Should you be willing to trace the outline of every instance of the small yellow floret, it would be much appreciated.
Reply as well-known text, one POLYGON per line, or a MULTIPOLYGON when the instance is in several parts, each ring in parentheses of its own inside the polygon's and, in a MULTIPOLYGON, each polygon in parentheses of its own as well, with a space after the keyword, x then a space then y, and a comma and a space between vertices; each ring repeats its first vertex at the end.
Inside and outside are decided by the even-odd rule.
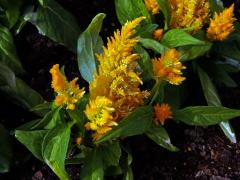
POLYGON ((75 105, 77 102, 84 94, 85 92, 83 87, 83 89, 79 89, 79 87, 76 83, 78 79, 76 78, 74 79, 70 82, 67 81, 65 76, 60 72, 59 68, 59 64, 55 64, 51 69, 50 72, 52 76, 52 87, 57 94, 56 98, 55 99, 55 103, 57 106, 61 106, 66 105, 66 108, 69 109, 73 110, 75 109, 75 105))
POLYGON ((162 105, 156 104, 158 105, 154 106, 155 114, 155 121, 157 124, 161 123, 159 124, 164 125, 166 119, 171 118, 172 118, 172 113, 169 105, 167 104, 160 104, 162 105))
POLYGON ((159 13, 160 9, 160 7, 157 1, 158 0, 144 0, 146 8, 147 8, 147 10, 153 14, 155 14, 159 13))
POLYGON ((155 40, 160 41, 162 39, 163 33, 164 32, 163 29, 156 29, 153 33, 153 37, 155 40))
POLYGON ((235 20, 233 10, 234 12, 234 4, 233 4, 228 8, 226 9, 222 12, 218 14, 216 13, 215 12, 214 19, 211 19, 210 25, 208 29, 207 30, 207 35, 210 39, 215 40, 222 41, 226 39, 234 30, 234 26, 233 24, 235 20))
POLYGON ((115 109, 113 107, 112 101, 107 98, 103 96, 97 96, 95 100, 90 100, 90 102, 87 106, 85 112, 86 115, 89 120, 89 122, 85 124, 85 128, 88 130, 96 131, 95 132, 93 136, 95 141, 96 140, 99 139, 104 134, 112 129, 112 126, 116 126, 117 124, 114 119, 113 114, 115 111, 115 109))
POLYGON ((181 71, 186 68, 184 67, 180 61, 180 53, 175 49, 169 49, 163 54, 162 54, 161 58, 156 59, 158 58, 153 59, 153 69, 155 76, 159 79, 163 79, 169 81, 169 83, 176 85, 178 85, 182 83, 185 79, 185 77, 181 77, 182 73, 181 71))
POLYGON ((170 2, 171 7, 172 11, 172 15, 170 24, 171 28, 193 28, 193 32, 195 32, 203 27, 203 25, 207 23, 209 15, 210 10, 209 8, 209 4, 208 0, 169 0, 170 2))

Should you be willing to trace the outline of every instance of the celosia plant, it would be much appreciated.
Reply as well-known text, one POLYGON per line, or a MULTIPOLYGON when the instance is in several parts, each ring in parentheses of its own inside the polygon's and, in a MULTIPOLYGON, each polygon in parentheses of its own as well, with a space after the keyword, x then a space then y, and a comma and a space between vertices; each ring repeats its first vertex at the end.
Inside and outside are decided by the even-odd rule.
MULTIPOLYGON (((126 177, 132 177, 130 149, 121 141, 130 136, 145 135, 161 146, 171 151, 178 151, 178 148, 173 145, 164 126, 170 121, 183 123, 196 126, 207 126, 220 124, 222 128, 230 127, 229 120, 240 115, 240 111, 221 106, 216 90, 206 70, 216 71, 208 66, 219 68, 219 59, 212 59, 207 62, 207 68, 202 64, 206 63, 203 58, 193 62, 194 69, 199 75, 208 106, 196 106, 182 107, 181 90, 188 81, 188 72, 191 67, 187 62, 206 55, 210 57, 218 51, 218 46, 223 44, 213 44, 212 34, 207 35, 207 28, 212 29, 213 25, 208 24, 217 21, 221 24, 233 24, 234 18, 223 23, 220 17, 225 15, 216 15, 214 20, 210 21, 212 5, 203 0, 179 1, 139 1, 134 4, 135 1, 124 1, 128 6, 120 0, 115 0, 119 18, 123 25, 121 30, 116 30, 113 36, 108 38, 105 46, 99 34, 105 14, 98 14, 93 20, 87 29, 79 36, 77 52, 79 69, 82 77, 89 83, 89 87, 81 87, 76 78, 69 82, 57 64, 52 67, 50 71, 52 78, 52 87, 56 94, 55 99, 51 104, 47 103, 38 106, 32 110, 45 115, 41 118, 26 124, 15 131, 16 138, 21 142, 39 159, 47 163, 60 179, 70 179, 65 167, 66 164, 77 163, 81 165, 80 175, 81 179, 104 179, 105 175, 117 175, 122 174, 126 177), (164 15, 164 23, 157 25, 159 15, 164 15), (131 7, 133 12, 128 16, 126 7, 131 7), (134 10, 139 7, 141 11, 134 10), (150 49, 150 55, 146 49, 150 49), (124 16, 121 12, 125 12, 124 16)), ((234 35, 230 26, 223 31, 229 31, 229 36, 234 35)), ((227 136, 234 142, 235 136, 227 136)), ((227 43, 232 43, 230 36, 227 43)))
MULTIPOLYGON (((208 105, 221 106, 221 102, 213 82, 215 82, 232 87, 237 85, 229 75, 226 66, 233 67, 240 60, 237 54, 240 52, 237 44, 239 40, 237 37, 239 33, 239 26, 234 15, 234 3, 229 7, 224 8, 221 2, 202 0, 170 0, 132 1, 127 3, 123 0, 115 0, 117 14, 120 22, 123 23, 128 20, 141 16, 145 16, 146 20, 143 26, 139 31, 141 47, 136 48, 136 52, 140 53, 145 58, 141 66, 143 70, 147 70, 150 55, 146 56, 147 52, 145 49, 150 49, 155 53, 152 58, 153 72, 153 79, 165 79, 171 84, 180 85, 185 78, 187 83, 188 78, 182 74, 186 65, 182 64, 192 64, 192 68, 188 65, 188 68, 193 69, 199 76, 205 97, 208 105), (127 13, 127 8, 131 7, 135 13, 127 13), (136 10, 141 8, 141 12, 136 10)), ((229 123, 220 123, 220 125, 226 135, 233 142, 237 141, 229 123)), ((159 93, 156 86, 163 88, 158 81, 152 92, 159 93)), ((162 90, 160 94, 168 94, 162 90)), ((186 68, 185 72, 189 72, 186 68)))

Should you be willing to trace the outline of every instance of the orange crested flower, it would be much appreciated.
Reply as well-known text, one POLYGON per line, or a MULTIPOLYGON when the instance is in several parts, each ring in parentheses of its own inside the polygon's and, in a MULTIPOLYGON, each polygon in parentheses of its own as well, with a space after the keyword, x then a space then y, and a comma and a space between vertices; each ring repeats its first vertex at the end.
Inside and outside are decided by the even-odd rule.
POLYGON ((164 32, 163 29, 156 29, 153 33, 153 37, 155 40, 160 41, 162 39, 163 33, 164 32))
POLYGON ((145 4, 146 7, 149 12, 152 12, 152 14, 156 14, 159 13, 160 9, 160 7, 157 1, 158 0, 144 0, 145 4))
POLYGON ((216 13, 215 12, 214 19, 211 19, 210 25, 208 29, 207 30, 207 35, 210 39, 215 40, 222 41, 226 39, 234 30, 234 26, 233 24, 236 19, 235 17, 234 19, 234 12, 233 14, 234 8, 234 4, 233 4, 228 8, 226 9, 222 12, 218 14, 216 13))
POLYGON ((172 11, 172 15, 170 24, 171 28, 193 28, 193 32, 200 30, 203 26, 205 24, 208 22, 209 13, 210 11, 209 4, 208 0, 169 0, 170 2, 171 7, 172 11))
POLYGON ((153 59, 153 67, 154 75, 155 75, 157 79, 163 79, 167 81, 171 84, 178 85, 182 83, 185 79, 186 78, 181 76, 182 74, 181 70, 185 69, 186 67, 182 65, 182 64, 180 61, 180 53, 175 49, 169 49, 163 54, 162 54, 161 58, 156 59, 158 58, 153 59))
POLYGON ((171 118, 172 118, 172 114, 170 106, 167 104, 162 104, 160 105, 158 104, 154 106, 155 116, 155 121, 157 124, 161 123, 159 124, 164 125, 166 119, 171 118))
POLYGON ((51 69, 50 72, 52 76, 52 87, 57 94, 56 98, 55 99, 55 103, 57 106, 61 106, 66 105, 66 108, 69 109, 74 110, 75 108, 75 104, 79 101, 77 100, 81 99, 85 92, 83 87, 81 90, 77 84, 78 77, 69 82, 67 81, 65 76, 60 72, 59 68, 59 64, 55 64, 51 69))

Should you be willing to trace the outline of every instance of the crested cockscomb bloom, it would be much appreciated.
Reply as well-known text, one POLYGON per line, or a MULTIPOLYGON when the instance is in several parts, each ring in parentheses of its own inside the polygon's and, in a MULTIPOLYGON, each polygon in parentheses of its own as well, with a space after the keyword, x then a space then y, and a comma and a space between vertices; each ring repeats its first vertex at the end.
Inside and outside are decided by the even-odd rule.
POLYGON ((171 28, 193 28, 193 32, 195 32, 203 27, 203 25, 207 23, 208 22, 209 12, 210 12, 208 0, 169 0, 170 2, 171 7, 172 11, 172 15, 170 24, 171 28))
POLYGON ((218 14, 216 12, 213 19, 211 19, 211 20, 209 28, 207 30, 207 35, 210 39, 215 40, 222 41, 226 39, 234 30, 234 26, 233 24, 235 20, 233 10, 234 12, 234 4, 233 4, 228 8, 227 8, 222 12, 218 14))
MULTIPOLYGON (((90 102, 96 101, 99 96, 108 99, 111 104, 109 103, 107 107, 113 110, 114 108, 114 112, 109 111, 107 116, 107 120, 101 120, 103 123, 101 127, 97 125, 97 121, 100 119, 93 120, 90 122, 94 122, 91 126, 94 127, 94 124, 96 124, 95 129, 88 124, 88 128, 95 131, 94 137, 98 138, 111 129, 111 126, 120 119, 126 116, 136 108, 144 103, 144 99, 150 94, 146 91, 141 91, 139 87, 142 83, 138 73, 136 71, 138 56, 132 52, 133 48, 138 42, 139 38, 134 36, 135 32, 135 27, 145 18, 141 17, 129 22, 128 22, 122 27, 121 32, 119 29, 115 32, 113 37, 108 38, 107 46, 102 48, 104 50, 103 54, 98 54, 97 58, 99 62, 98 70, 94 74, 93 80, 90 84, 90 102), (114 113, 114 119, 110 118, 114 113)), ((90 104, 85 112, 88 117, 92 107, 90 104)), ((97 115, 93 117, 99 117, 97 115)))
POLYGON ((172 114, 170 106, 167 104, 162 104, 160 105, 158 104, 154 106, 155 116, 155 121, 157 124, 161 123, 159 124, 164 125, 166 119, 172 118, 172 114))
POLYGON ((113 117, 113 113, 115 112, 112 101, 107 98, 103 96, 97 96, 96 99, 90 101, 86 108, 85 113, 87 117, 89 120, 90 121, 85 124, 86 129, 89 130, 95 131, 94 135, 93 133, 93 138, 94 140, 98 140, 101 136, 112 129, 112 126, 116 126, 118 124, 115 122, 115 118, 113 117))
POLYGON ((81 99, 85 92, 83 87, 81 90, 77 84, 78 77, 69 82, 67 81, 65 76, 60 72, 59 68, 59 64, 55 64, 51 69, 50 72, 52 76, 52 87, 57 94, 56 98, 55 99, 55 104, 58 106, 62 106, 66 105, 66 109, 69 109, 74 110, 75 108, 75 104, 79 101, 77 100, 81 99))
POLYGON ((185 77, 182 77, 182 70, 186 68, 180 61, 180 53, 175 49, 170 49, 161 55, 161 58, 157 58, 153 59, 153 68, 154 74, 157 80, 161 80, 163 79, 167 81, 171 84, 178 85, 182 83, 185 79, 185 77))
POLYGON ((157 1, 158 0, 144 0, 146 8, 147 8, 147 10, 153 14, 155 14, 159 13, 160 9, 160 7, 157 1))

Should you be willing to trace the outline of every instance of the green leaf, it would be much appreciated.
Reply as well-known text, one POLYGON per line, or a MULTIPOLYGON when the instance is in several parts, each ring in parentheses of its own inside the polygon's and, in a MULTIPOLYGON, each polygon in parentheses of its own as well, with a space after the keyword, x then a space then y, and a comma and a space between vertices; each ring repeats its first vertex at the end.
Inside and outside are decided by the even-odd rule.
POLYGON ((102 157, 105 168, 109 167, 110 166, 118 166, 119 164, 119 162, 121 154, 121 149, 119 143, 120 142, 114 142, 112 143, 100 146, 99 149, 101 156, 102 157))
POLYGON ((230 109, 225 107, 207 106, 191 106, 177 111, 173 113, 173 119, 184 122, 185 123, 189 125, 204 126, 214 125, 219 123, 223 121, 227 121, 233 118, 240 116, 240 110, 230 109))
POLYGON ((210 8, 212 13, 217 12, 221 12, 224 8, 223 4, 221 0, 209 0, 210 8))
POLYGON ((10 166, 13 155, 12 148, 12 146, 10 142, 10 138, 9 133, 1 123, 0 125, 0 146, 1 144, 0 153, 0 173, 5 173, 9 171, 10 170, 10 166))
POLYGON ((5 27, 0 25, 0 63, 2 63, 6 65, 18 75, 21 75, 25 73, 25 72, 19 60, 15 47, 12 35, 9 30, 5 27))
POLYGON ((206 54, 211 49, 212 45, 212 43, 206 43, 205 45, 201 45, 187 46, 180 47, 178 50, 181 54, 182 56, 181 61, 187 61, 195 59, 206 54))
POLYGON ((36 158, 43 161, 42 152, 42 145, 44 137, 47 133, 49 131, 45 130, 27 131, 20 130, 16 130, 15 132, 15 136, 18 140, 19 141, 29 149, 36 158))
POLYGON ((103 164, 101 155, 97 149, 93 149, 93 150, 89 152, 85 160, 83 168, 81 170, 80 175, 80 179, 83 180, 103 180, 104 178, 103 164))
POLYGON ((145 5, 142 0, 115 0, 115 6, 118 19, 122 25, 126 23, 128 21, 132 20, 141 16, 142 16, 146 17, 146 21, 149 23, 151 23, 151 18, 145 6, 145 5))
POLYGON ((8 96, 9 99, 14 103, 21 106, 26 109, 30 109, 35 106, 44 102, 44 101, 40 94, 35 91, 28 86, 25 82, 15 76, 15 75, 8 67, 3 64, 0 63, 0 91, 8 96))
POLYGON ((217 93, 215 87, 212 83, 212 82, 206 72, 204 72, 198 65, 197 67, 198 73, 201 83, 205 98, 209 106, 221 106, 221 103, 217 93))
POLYGON ((163 13, 165 20, 165 28, 163 29, 167 29, 171 19, 171 9, 170 4, 168 0, 157 0, 158 4, 159 4, 160 8, 163 13))
POLYGON ((33 4, 28 4, 30 5, 25 5, 21 11, 24 11, 20 13, 22 14, 21 15, 18 19, 17 23, 13 26, 11 30, 15 36, 16 35, 19 34, 23 28, 27 23, 27 21, 25 17, 29 14, 33 12, 34 12, 35 7, 34 6, 33 4))
POLYGON ((117 126, 114 128, 100 139, 101 140, 96 141, 96 144, 99 144, 105 141, 106 141, 117 138, 118 137, 132 136, 144 133, 145 132, 150 128, 152 120, 152 108, 149 106, 144 106, 138 108, 127 116, 126 118, 119 122, 118 126, 117 126))
POLYGON ((137 30, 137 31, 136 35, 141 37, 143 38, 147 38, 151 39, 154 31, 159 25, 157 24, 142 24, 144 25, 140 26, 139 27, 137 30))
POLYGON ((231 58, 235 60, 240 61, 240 49, 238 48, 238 44, 234 43, 219 43, 214 45, 214 49, 216 53, 217 54, 221 56, 231 58))
POLYGON ((105 14, 101 13, 94 17, 92 21, 86 30, 79 36, 78 43, 77 53, 78 57, 78 65, 80 72, 82 76, 86 81, 91 82, 93 78, 93 75, 96 69, 97 65, 97 61, 95 55, 101 53, 103 44, 101 37, 99 35, 100 30, 101 30, 103 19, 105 18, 105 14))
POLYGON ((169 136, 167 132, 164 127, 160 126, 153 126, 152 128, 148 130, 145 134, 156 143, 164 148, 168 149, 170 151, 175 152, 179 150, 178 148, 173 145, 172 144, 169 136))
MULTIPOLYGON (((222 105, 215 87, 207 74, 207 73, 202 70, 200 66, 197 66, 198 74, 200 79, 204 94, 206 100, 209 106, 222 106, 222 105)), ((228 122, 222 122, 219 124, 225 135, 229 138, 231 142, 236 143, 236 136, 234 131, 232 128, 230 123, 228 122)))
POLYGON ((10 135, 14 135, 17 129, 18 130, 26 131, 33 130, 31 128, 41 120, 37 119, 35 120, 33 120, 19 126, 17 128, 13 129, 10 131, 10 135))
POLYGON ((224 61, 208 61, 208 63, 201 63, 202 66, 210 77, 214 80, 213 81, 221 85, 223 84, 228 87, 236 87, 238 86, 236 82, 233 80, 229 74, 232 73, 236 73, 240 70, 238 70, 239 62, 234 60, 227 59, 224 61))
POLYGON ((219 125, 226 136, 232 143, 237 143, 237 140, 236 135, 230 123, 231 122, 225 121, 227 122, 221 122, 219 125))
POLYGON ((56 174, 60 179, 66 180, 70 179, 70 178, 65 169, 65 160, 68 148, 69 141, 70 137, 70 131, 71 127, 69 124, 63 123, 59 125, 52 129, 48 131, 44 138, 42 145, 42 156, 44 160, 48 165, 56 174))
POLYGON ((136 52, 140 57, 140 60, 139 58, 138 63, 143 72, 142 74, 141 72, 141 76, 143 80, 148 80, 152 79, 153 73, 153 68, 151 59, 148 53, 145 49, 138 45, 134 47, 134 49, 136 52))
POLYGON ((58 107, 54 109, 53 110, 48 112, 38 123, 31 127, 32 130, 41 129, 51 129, 55 127, 55 126, 64 122, 62 112, 62 107, 58 107))
POLYGON ((31 112, 35 113, 35 114, 40 116, 42 117, 48 113, 51 109, 52 103, 48 102, 46 102, 42 104, 39 104, 30 109, 31 112))
POLYGON ((134 180, 134 178, 131 166, 128 166, 127 170, 124 175, 123 180, 134 180))
POLYGON ((16 24, 20 15, 20 9, 23 2, 24 1, 18 0, 0 0, 0 5, 3 9, 7 22, 5 21, 2 23, 5 25, 10 29, 16 24))
POLYGON ((53 0, 39 0, 40 4, 38 8, 36 13, 29 14, 24 18, 36 26, 40 34, 45 35, 54 41, 55 41, 63 45, 64 45, 71 50, 71 51, 76 52, 77 48, 77 40, 80 33, 80 29, 76 20, 73 15, 72 15, 68 12, 55 1, 53 0))
POLYGON ((190 45, 205 45, 205 42, 195 38, 189 34, 184 31, 185 30, 177 29, 172 29, 165 33, 161 41, 160 40, 161 44, 162 44, 170 48, 174 48, 176 47, 190 45))
POLYGON ((164 88, 167 83, 164 81, 157 81, 153 87, 151 91, 152 98, 151 99, 150 104, 152 104, 154 102, 161 102, 159 103, 163 102, 164 98, 164 88))
POLYGON ((128 180, 133 180, 134 176, 133 178, 132 168, 131 170, 131 164, 133 159, 131 154, 130 153, 129 149, 123 146, 122 147, 122 155, 120 163, 120 165, 121 166, 123 173, 124 171, 124 175, 123 179, 128 180))
POLYGON ((160 54, 161 54, 167 50, 167 47, 157 41, 152 39, 142 38, 140 40, 141 45, 147 49, 150 49, 160 54))

